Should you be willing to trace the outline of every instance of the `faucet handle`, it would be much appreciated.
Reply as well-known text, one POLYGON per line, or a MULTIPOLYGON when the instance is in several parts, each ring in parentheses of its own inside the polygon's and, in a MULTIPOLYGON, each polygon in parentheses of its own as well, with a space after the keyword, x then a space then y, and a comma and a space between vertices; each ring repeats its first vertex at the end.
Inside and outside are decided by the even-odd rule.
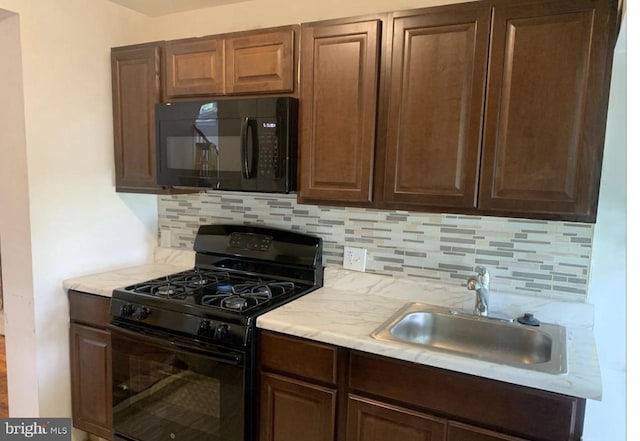
POLYGON ((478 277, 479 281, 484 288, 488 290, 489 289, 490 277, 489 273, 486 267, 482 266, 476 266, 474 270, 478 273, 478 277))

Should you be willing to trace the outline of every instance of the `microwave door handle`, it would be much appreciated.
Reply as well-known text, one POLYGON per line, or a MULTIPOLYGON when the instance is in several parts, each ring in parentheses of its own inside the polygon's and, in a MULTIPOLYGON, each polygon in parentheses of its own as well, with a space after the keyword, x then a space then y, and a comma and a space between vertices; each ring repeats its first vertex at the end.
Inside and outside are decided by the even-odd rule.
POLYGON ((242 174, 245 179, 250 179, 250 171, 248 157, 248 139, 249 121, 249 117, 242 118, 241 127, 241 144, 242 166, 242 174))
POLYGON ((257 121, 251 118, 245 117, 242 122, 241 129, 242 160, 243 174, 245 179, 250 179, 255 178, 257 171, 257 164, 258 160, 257 153, 258 144, 257 135, 257 121))
POLYGON ((258 156, 258 148, 259 144, 258 139, 258 124, 256 119, 250 119, 249 125, 251 132, 251 165, 250 178, 257 178, 258 156))

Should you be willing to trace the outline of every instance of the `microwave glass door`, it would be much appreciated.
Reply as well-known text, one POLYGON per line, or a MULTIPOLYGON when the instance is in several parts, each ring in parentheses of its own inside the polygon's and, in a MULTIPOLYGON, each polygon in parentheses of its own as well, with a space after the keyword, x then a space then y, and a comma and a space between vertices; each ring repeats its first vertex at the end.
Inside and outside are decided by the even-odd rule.
POLYGON ((235 115, 223 116, 218 115, 216 102, 202 103, 196 112, 187 113, 183 118, 162 120, 159 125, 159 135, 164 147, 161 151, 161 175, 172 175, 172 181, 184 186, 219 188, 231 187, 240 189, 246 186, 243 182, 243 148, 245 119, 235 115))

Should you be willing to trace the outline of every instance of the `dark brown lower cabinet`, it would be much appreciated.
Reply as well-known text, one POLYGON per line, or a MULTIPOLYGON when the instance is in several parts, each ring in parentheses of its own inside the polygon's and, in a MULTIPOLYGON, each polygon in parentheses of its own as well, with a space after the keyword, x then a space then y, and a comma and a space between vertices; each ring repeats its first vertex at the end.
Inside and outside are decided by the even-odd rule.
POLYGON ((506 435, 480 428, 455 422, 449 422, 447 428, 447 441, 527 441, 522 438, 518 438, 506 435))
POLYGON ((269 373, 261 373, 261 412, 260 441, 332 441, 334 437, 334 429, 336 398, 336 390, 294 379, 269 373))
POLYGON ((266 331, 260 331, 259 348, 261 379, 260 416, 259 421, 260 441, 318 440, 355 441, 385 441, 389 440, 420 441, 580 441, 584 424, 585 399, 545 391, 418 364, 266 331))
POLYGON ((350 394, 348 404, 347 433, 347 441, 386 441, 391 440, 414 441, 445 441, 446 420, 399 407, 357 396, 350 394))
POLYGON ((74 427, 109 440, 113 439, 112 406, 111 373, 111 334, 105 327, 109 320, 109 298, 73 291, 69 291, 70 309, 70 351, 72 402, 72 419, 74 427))

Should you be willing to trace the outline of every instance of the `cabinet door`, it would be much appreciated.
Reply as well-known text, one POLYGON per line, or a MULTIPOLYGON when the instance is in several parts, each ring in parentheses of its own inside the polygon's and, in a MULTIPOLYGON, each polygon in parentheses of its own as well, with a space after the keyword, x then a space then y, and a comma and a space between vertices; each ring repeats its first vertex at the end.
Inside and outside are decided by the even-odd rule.
POLYGON ((449 421, 447 431, 447 441, 526 441, 524 439, 510 436, 468 425, 449 421))
POLYGON ((261 385, 259 433, 259 441, 333 441, 335 430, 336 404, 336 390, 330 389, 282 376, 268 373, 261 373, 261 385))
POLYGON ((70 350, 71 364, 72 407, 74 426, 78 428, 107 439, 113 439, 111 373, 111 343, 109 331, 72 323, 70 327, 70 334, 71 346, 70 350))
POLYGON ((414 441, 445 441, 445 420, 409 410, 379 402, 351 395, 348 402, 347 437, 347 441, 387 441, 391 440, 414 441))
POLYGON ((204 38, 169 41, 165 46, 165 61, 164 74, 166 99, 184 97, 222 94, 224 90, 223 66, 223 39, 215 37, 204 37, 204 38))
POLYGON ((591 221, 595 219, 606 117, 611 66, 616 22, 616 2, 605 0, 578 0, 569 2, 542 2, 514 5, 504 2, 495 8, 491 49, 479 207, 484 210, 519 214, 536 213, 551 218, 557 213, 562 219, 591 221))
POLYGON ((301 85, 301 101, 300 106, 301 130, 299 167, 300 179, 299 202, 309 202, 313 201, 346 203, 350 205, 369 205, 372 200, 372 178, 377 104, 380 31, 380 20, 372 20, 360 22, 335 24, 302 24, 301 85))
POLYGON ((482 122, 491 9, 486 3, 450 6, 413 12, 394 13, 387 47, 391 46, 386 77, 386 93, 388 100, 385 149, 382 162, 378 167, 383 177, 382 206, 388 208, 474 207, 476 202, 482 122))
POLYGON ((116 191, 127 192, 154 193, 163 192, 156 182, 156 165, 155 104, 160 102, 160 81, 159 77, 160 59, 160 48, 158 43, 111 49, 114 132, 114 146, 116 191))
POLYGON ((271 32, 259 31, 225 39, 225 73, 226 77, 225 90, 226 94, 254 93, 292 92, 294 88, 294 60, 295 34, 294 27, 271 32))

